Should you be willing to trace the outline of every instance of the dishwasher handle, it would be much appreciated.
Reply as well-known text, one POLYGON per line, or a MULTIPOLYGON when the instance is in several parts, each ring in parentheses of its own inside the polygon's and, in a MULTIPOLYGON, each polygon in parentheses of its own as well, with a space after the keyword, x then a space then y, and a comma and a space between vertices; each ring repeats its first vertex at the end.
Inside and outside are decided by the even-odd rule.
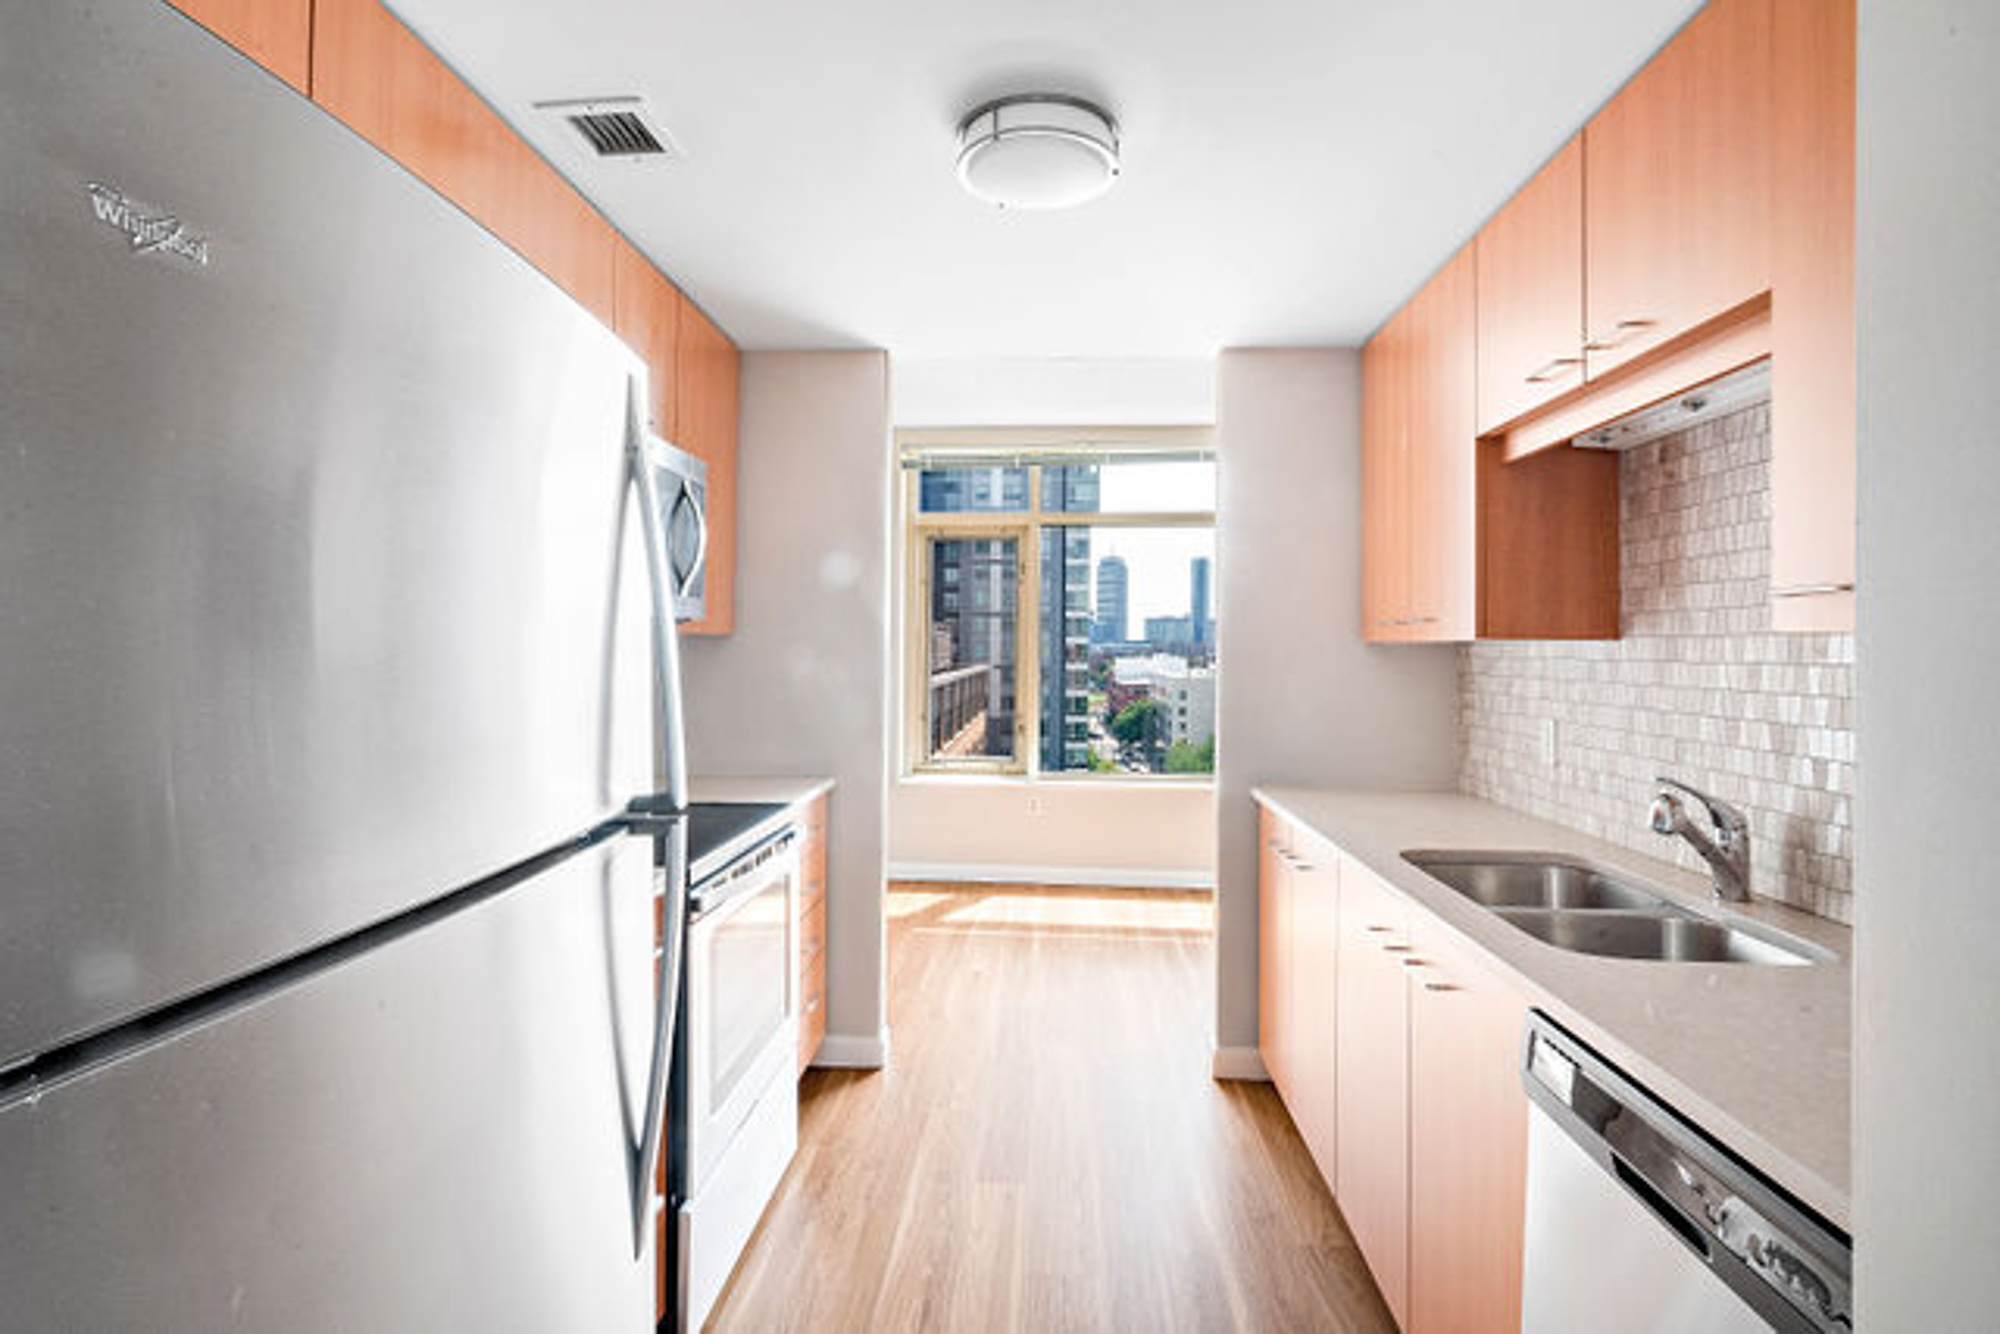
POLYGON ((1537 1009, 1531 1012, 1524 1042, 1523 1081, 1531 1101, 1747 1303, 1777 1329, 1812 1334, 1836 1334, 1853 1329, 1851 1243, 1845 1235, 1784 1192, 1537 1009))

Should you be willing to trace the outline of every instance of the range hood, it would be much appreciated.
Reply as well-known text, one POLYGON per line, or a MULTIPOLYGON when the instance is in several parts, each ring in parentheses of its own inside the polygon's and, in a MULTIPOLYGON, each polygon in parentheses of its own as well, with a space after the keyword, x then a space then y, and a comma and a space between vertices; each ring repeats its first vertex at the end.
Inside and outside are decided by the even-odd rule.
POLYGON ((1625 451, 1770 399, 1771 388, 1770 359, 1766 358, 1571 437, 1569 443, 1575 447, 1611 451, 1625 451))

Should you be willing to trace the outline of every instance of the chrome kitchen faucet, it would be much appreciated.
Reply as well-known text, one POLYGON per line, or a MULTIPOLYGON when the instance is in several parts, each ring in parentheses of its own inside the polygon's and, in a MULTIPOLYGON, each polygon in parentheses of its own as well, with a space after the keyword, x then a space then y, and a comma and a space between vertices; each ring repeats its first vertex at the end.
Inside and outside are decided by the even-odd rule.
POLYGON ((1679 835, 1687 840, 1708 863, 1712 871, 1712 892, 1718 900, 1747 903, 1750 899, 1750 839, 1748 821, 1741 810, 1678 781, 1664 776, 1655 778, 1660 790, 1653 799, 1649 813, 1650 828, 1663 835, 1679 835), (1704 805, 1716 829, 1713 837, 1706 834, 1689 817, 1679 793, 1683 793, 1704 805))

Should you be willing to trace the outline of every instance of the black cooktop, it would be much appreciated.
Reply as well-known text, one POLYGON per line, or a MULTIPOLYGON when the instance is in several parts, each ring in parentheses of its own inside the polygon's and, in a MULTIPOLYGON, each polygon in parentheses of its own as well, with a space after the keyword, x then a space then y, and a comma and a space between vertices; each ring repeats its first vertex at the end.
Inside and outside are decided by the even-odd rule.
POLYGON ((701 865, 708 856, 786 809, 786 803, 695 803, 688 808, 688 864, 700 874, 708 870, 701 865))

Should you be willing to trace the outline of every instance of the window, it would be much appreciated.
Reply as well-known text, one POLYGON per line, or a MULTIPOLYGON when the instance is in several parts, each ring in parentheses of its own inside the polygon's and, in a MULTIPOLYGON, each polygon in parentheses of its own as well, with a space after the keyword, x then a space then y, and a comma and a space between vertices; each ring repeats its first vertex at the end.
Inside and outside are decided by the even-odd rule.
POLYGON ((908 669, 906 722, 908 767, 916 771, 1195 776, 1214 771, 1216 635, 1214 524, 1216 477, 1206 432, 1122 433, 1107 447, 1066 439, 1033 443, 925 432, 905 434, 908 669))

